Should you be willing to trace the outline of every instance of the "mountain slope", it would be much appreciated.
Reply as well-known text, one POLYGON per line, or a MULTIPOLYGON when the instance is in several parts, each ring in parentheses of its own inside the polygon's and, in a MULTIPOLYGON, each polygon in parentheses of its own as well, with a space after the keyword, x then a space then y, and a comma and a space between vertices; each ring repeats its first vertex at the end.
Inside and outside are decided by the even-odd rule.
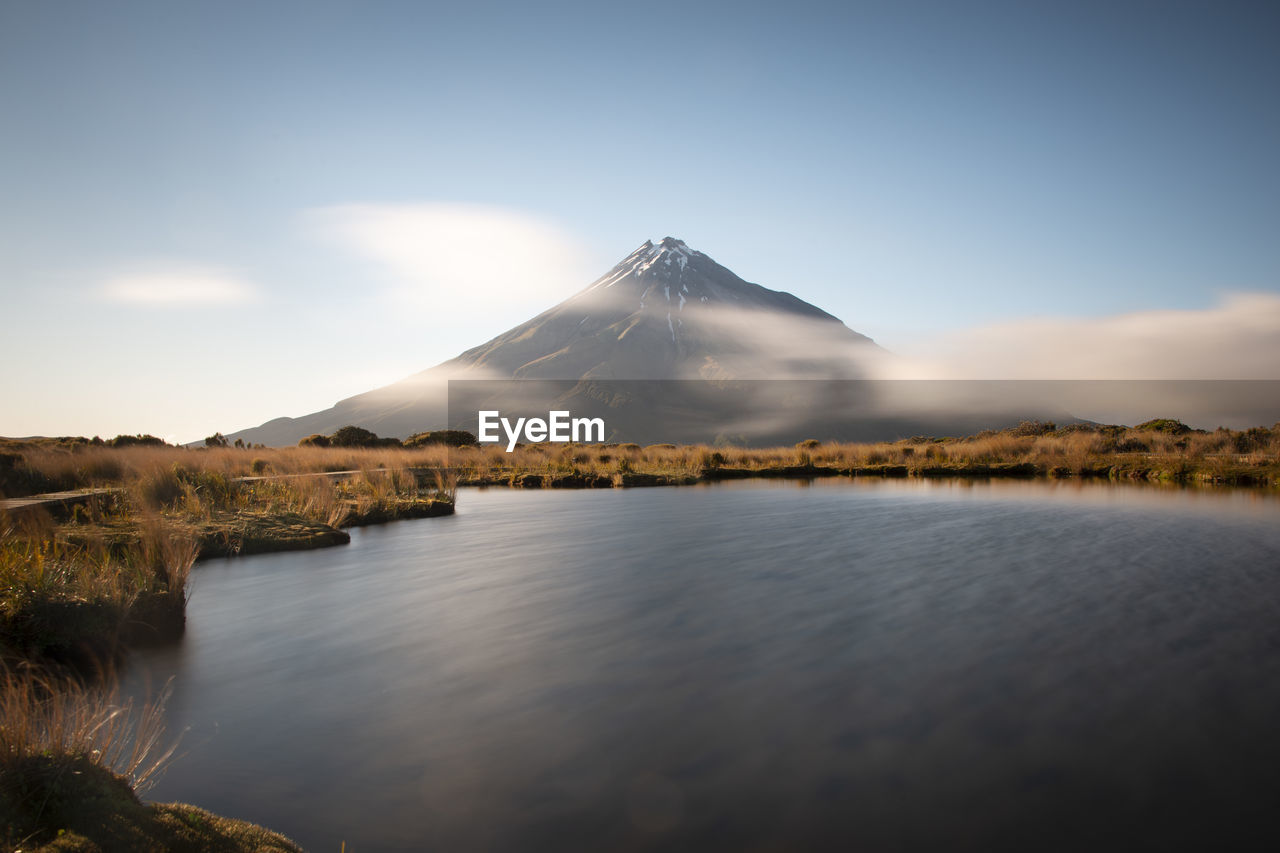
POLYGON ((865 360, 882 351, 867 337, 849 329, 839 319, 791 294, 752 284, 681 241, 670 237, 656 243, 647 241, 582 291, 526 322, 446 362, 388 386, 342 400, 331 408, 298 418, 280 418, 228 436, 270 445, 293 444, 310 433, 329 433, 344 425, 357 424, 383 435, 404 437, 411 433, 445 425, 447 379, 669 380, 674 379, 843 379, 863 376, 865 360))
POLYGON ((632 379, 777 378, 794 362, 808 375, 813 369, 802 363, 813 360, 824 363, 828 373, 843 364, 844 372, 855 371, 856 351, 833 353, 832 343, 857 348, 874 346, 870 339, 848 329, 835 317, 791 295, 747 282, 709 257, 670 237, 657 244, 646 242, 599 279, 563 303, 440 366, 450 372, 481 370, 490 376, 508 378, 601 378, 632 379))

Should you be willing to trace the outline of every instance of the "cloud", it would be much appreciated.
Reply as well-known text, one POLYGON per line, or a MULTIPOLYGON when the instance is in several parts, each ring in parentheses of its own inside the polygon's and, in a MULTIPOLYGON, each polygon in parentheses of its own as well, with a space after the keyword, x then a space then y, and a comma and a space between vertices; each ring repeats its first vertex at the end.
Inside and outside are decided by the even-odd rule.
POLYGON ((585 252, 574 238, 558 227, 530 215, 509 209, 456 203, 419 203, 411 204, 351 204, 312 209, 303 219, 314 233, 381 267, 393 280, 387 295, 402 303, 451 310, 533 306, 545 308, 585 286, 592 277, 585 252))
POLYGON ((774 313, 719 304, 709 311, 694 302, 681 312, 683 334, 696 340, 706 333, 716 342, 714 357, 699 365, 698 378, 769 379, 868 378, 875 374, 876 367, 888 354, 868 339, 854 333, 841 322, 794 314, 774 313))
POLYGON ((1199 310, 1155 310, 1092 318, 1039 318, 990 325, 945 334, 919 346, 885 367, 889 378, 991 379, 1280 379, 1280 293, 1241 293, 1225 296, 1218 305, 1199 310))
POLYGON ((172 307, 192 305, 237 304, 257 299, 256 289, 248 282, 221 270, 187 266, 169 266, 148 269, 113 276, 104 282, 101 289, 101 296, 111 302, 160 307, 172 307))

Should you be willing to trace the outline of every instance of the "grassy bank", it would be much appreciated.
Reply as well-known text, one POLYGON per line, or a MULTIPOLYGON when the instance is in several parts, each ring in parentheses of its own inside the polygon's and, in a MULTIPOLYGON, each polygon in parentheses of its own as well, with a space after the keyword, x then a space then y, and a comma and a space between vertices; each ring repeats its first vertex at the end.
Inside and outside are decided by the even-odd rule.
POLYGON ((81 502, 57 505, 53 516, 27 512, 0 522, 0 652, 9 658, 77 663, 134 642, 168 638, 181 631, 186 572, 198 557, 324 546, 349 540, 343 527, 453 512, 455 484, 487 484, 534 488, 581 488, 686 484, 747 477, 1071 477, 1263 486, 1280 486, 1280 429, 1194 431, 1175 421, 1161 420, 1133 427, 1024 423, 1015 428, 966 437, 921 437, 871 444, 803 442, 793 447, 765 449, 660 445, 525 445, 508 454, 498 446, 223 448, 190 449, 149 445, 109 447, 60 440, 7 444, 1 479, 9 494, 34 489, 107 489, 81 502))
POLYGON ((9 666, 34 664, 88 673, 116 661, 125 646, 171 639, 181 634, 185 625, 186 580, 196 556, 196 543, 188 536, 167 530, 157 523, 143 525, 128 543, 112 547, 103 543, 75 544, 60 540, 54 528, 29 521, 0 527, 0 659, 9 666))
POLYGON ((439 463, 442 453, 322 449, 192 451, 156 446, 107 447, 43 442, 6 446, 0 479, 13 495, 39 489, 93 489, 88 496, 0 513, 0 830, 1 850, 297 850, 291 842, 266 830, 182 804, 144 805, 136 792, 169 756, 129 758, 159 714, 118 705, 109 693, 110 671, 130 646, 174 641, 184 631, 188 576, 199 557, 325 546, 350 541, 344 527, 453 513, 455 487, 443 474, 407 466, 439 463), (141 714, 140 724, 124 723, 141 714))
POLYGON ((1072 477, 1259 486, 1280 486, 1280 428, 1194 432, 1171 420, 1137 428, 1074 426, 1059 430, 1048 424, 1027 423, 1016 428, 966 437, 920 437, 881 443, 822 443, 810 440, 788 448, 753 449, 729 447, 654 445, 525 445, 510 453, 493 446, 454 449, 449 457, 461 484, 530 487, 594 487, 684 484, 747 477, 875 476, 888 477, 1072 477))
POLYGON ((240 449, 236 448, 208 448, 192 449, 168 446, 136 446, 116 447, 88 444, 81 438, 52 438, 27 441, 0 439, 0 493, 9 498, 51 492, 152 481, 162 485, 169 471, 190 482, 199 477, 230 479, 248 477, 307 475, 319 472, 365 471, 411 468, 440 468, 447 465, 449 451, 440 445, 408 449, 396 447, 377 448, 309 447, 240 449))
POLYGON ((8 847, 43 850, 294 850, 291 842, 258 827, 217 817, 189 805, 144 805, 137 797, 141 769, 161 767, 149 749, 141 762, 122 757, 126 747, 155 740, 143 733, 150 710, 139 710, 142 729, 117 728, 134 711, 114 704, 109 694, 49 675, 108 667, 128 646, 173 640, 184 630, 187 577, 199 557, 339 544, 349 538, 343 527, 452 512, 457 484, 488 484, 535 488, 583 488, 688 484, 746 477, 1080 477, 1280 487, 1280 429, 1198 432, 1165 420, 1132 428, 1024 424, 1014 429, 960 438, 923 437, 873 444, 803 442, 793 447, 765 449, 660 445, 529 445, 508 454, 498 447, 185 449, 153 446, 106 447, 74 442, 9 443, 0 449, 0 487, 10 496, 57 490, 98 489, 87 497, 0 517, 0 657, 5 662, 0 735, 0 814, 8 847), (93 740, 116 731, 113 748, 93 740))
POLYGON ((299 851, 298 847, 284 837, 249 823, 223 818, 187 804, 144 804, 138 797, 168 765, 178 744, 163 731, 162 700, 139 707, 109 691, 20 671, 0 670, 0 710, 4 723, 0 728, 0 849, 60 853, 91 851, 130 853, 137 851, 299 851))
POLYGON ((350 541, 344 527, 453 513, 454 485, 441 473, 409 468, 406 462, 439 461, 429 453, 293 449, 249 452, 225 449, 198 451, 160 447, 66 448, 34 445, 17 454, 11 447, 7 482, 98 490, 86 499, 24 509, 0 518, 0 655, 9 660, 44 661, 86 669, 95 661, 112 661, 127 645, 173 638, 182 632, 186 578, 193 562, 202 557, 321 547, 350 541))

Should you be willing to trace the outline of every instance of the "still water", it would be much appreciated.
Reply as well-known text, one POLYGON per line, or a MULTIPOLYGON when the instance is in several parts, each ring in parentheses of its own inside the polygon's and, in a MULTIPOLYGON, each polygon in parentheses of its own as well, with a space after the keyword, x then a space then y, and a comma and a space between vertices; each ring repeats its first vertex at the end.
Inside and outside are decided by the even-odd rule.
POLYGON ((1252 491, 1216 493, 1080 484, 820 481, 812 483, 749 482, 690 488, 581 491, 462 490, 457 516, 358 529, 345 548, 204 562, 196 567, 187 634, 179 647, 136 655, 128 677, 134 688, 175 676, 169 728, 186 730, 179 759, 147 797, 183 801, 267 825, 318 851, 516 850, 811 850, 1164 849, 1280 839, 1280 500, 1252 491))

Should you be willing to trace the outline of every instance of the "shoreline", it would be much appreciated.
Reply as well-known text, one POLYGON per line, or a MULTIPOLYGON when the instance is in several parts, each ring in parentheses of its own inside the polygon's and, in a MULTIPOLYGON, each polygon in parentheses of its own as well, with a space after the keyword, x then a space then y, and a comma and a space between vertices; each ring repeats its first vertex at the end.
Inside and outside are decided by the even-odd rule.
POLYGON ((39 508, 28 535, 50 537, 14 562, 15 551, 22 549, 17 526, 6 523, 4 542, 8 568, 22 565, 24 559, 42 567, 51 561, 73 572, 86 556, 120 572, 139 569, 164 575, 164 583, 95 597, 73 591, 31 593, 6 602, 0 617, 0 688, 8 726, 22 726, 25 732, 0 758, 0 842, 38 851, 84 848, 254 851, 301 851, 293 841, 263 826, 182 803, 143 802, 133 780, 134 770, 105 762, 102 749, 86 756, 82 741, 103 745, 94 733, 123 710, 126 722, 106 728, 107 747, 137 726, 138 737, 159 709, 103 709, 92 696, 103 690, 114 697, 113 668, 136 649, 180 643, 186 629, 186 591, 190 569, 201 559, 323 547, 351 542, 345 528, 453 514, 453 494, 429 496, 380 496, 377 501, 343 504, 340 527, 288 512, 208 510, 206 519, 127 512, 78 523, 84 508, 75 501, 56 500, 55 510, 72 517, 70 522, 54 526, 46 508, 39 508), (80 720, 67 732, 65 720, 80 720))
POLYGON ((1114 465, 1078 470, 1043 466, 1027 462, 996 462, 960 466, 891 464, 854 467, 787 465, 758 468, 714 468, 695 473, 619 472, 612 475, 538 470, 516 470, 478 476, 460 476, 456 485, 523 488, 620 488, 693 485, 743 479, 877 478, 882 479, 1021 479, 1110 481, 1120 483, 1166 483, 1191 487, 1210 486, 1252 489, 1280 488, 1280 474, 1246 471, 1223 473, 1185 466, 1114 465))
MULTIPOLYGON (((350 543, 348 528, 454 514, 459 486, 534 489, 638 488, 705 485, 743 480, 995 480, 1104 482, 1271 492, 1280 487, 1280 466, 1273 452, 1189 456, 1181 453, 1044 454, 1041 459, 1016 458, 1036 450, 1033 439, 1019 438, 976 458, 962 457, 963 442, 905 442, 868 448, 803 442, 794 448, 750 449, 628 445, 524 446, 511 456, 491 448, 455 448, 412 467, 406 452, 379 455, 386 467, 337 472, 316 470, 237 478, 234 470, 212 468, 217 455, 175 450, 145 458, 113 479, 82 484, 83 492, 20 499, 31 510, 4 513, 7 568, 21 570, 24 560, 55 564, 69 576, 113 567, 116 572, 152 577, 112 593, 91 593, 88 585, 33 589, 7 602, 0 642, 8 663, 34 672, 44 667, 91 677, 95 667, 124 657, 133 649, 179 642, 186 629, 186 585, 189 571, 199 560, 282 551, 310 550, 350 543)), ((168 809, 188 809, 232 835, 289 848, 289 841, 258 827, 174 804, 137 807, 127 781, 116 775, 121 791, 117 811, 133 815, 140 833, 168 809)), ((285 467, 291 450, 260 451, 254 467, 285 467)), ((333 457, 305 456, 306 464, 333 457)))

